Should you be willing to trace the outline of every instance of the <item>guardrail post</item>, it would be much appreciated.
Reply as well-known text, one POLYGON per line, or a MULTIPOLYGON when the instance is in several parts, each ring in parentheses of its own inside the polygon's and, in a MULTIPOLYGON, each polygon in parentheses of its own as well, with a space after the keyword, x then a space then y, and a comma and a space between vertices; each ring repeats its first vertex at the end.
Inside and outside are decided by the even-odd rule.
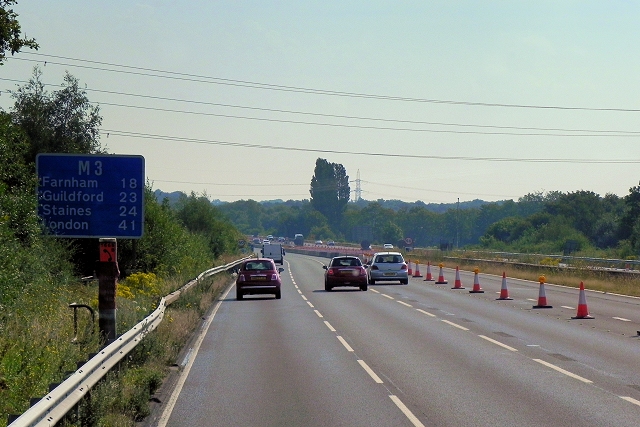
POLYGON ((105 346, 115 341, 117 336, 116 329, 116 286, 119 275, 119 270, 117 262, 117 243, 115 238, 99 238, 99 261, 96 268, 99 284, 98 306, 99 312, 99 330, 105 346))

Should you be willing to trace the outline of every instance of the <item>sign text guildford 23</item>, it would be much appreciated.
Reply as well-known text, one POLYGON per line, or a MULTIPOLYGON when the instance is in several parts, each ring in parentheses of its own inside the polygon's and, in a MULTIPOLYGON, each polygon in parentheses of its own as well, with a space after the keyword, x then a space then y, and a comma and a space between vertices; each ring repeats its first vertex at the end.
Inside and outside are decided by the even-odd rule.
POLYGON ((144 226, 144 160, 143 156, 109 155, 43 154, 38 154, 36 161, 38 180, 38 213, 49 233, 58 237, 83 237, 100 238, 104 237, 127 238, 141 238, 144 226))

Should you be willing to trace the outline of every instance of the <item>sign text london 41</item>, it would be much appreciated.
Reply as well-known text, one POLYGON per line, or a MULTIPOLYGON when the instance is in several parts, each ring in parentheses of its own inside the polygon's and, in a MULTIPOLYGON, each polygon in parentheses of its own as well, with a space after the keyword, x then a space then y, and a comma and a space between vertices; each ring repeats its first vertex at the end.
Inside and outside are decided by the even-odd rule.
POLYGON ((143 156, 113 155, 39 154, 36 159, 38 182, 38 214, 51 235, 59 237, 80 238, 141 238, 144 226, 144 187, 145 183, 144 160, 143 156))

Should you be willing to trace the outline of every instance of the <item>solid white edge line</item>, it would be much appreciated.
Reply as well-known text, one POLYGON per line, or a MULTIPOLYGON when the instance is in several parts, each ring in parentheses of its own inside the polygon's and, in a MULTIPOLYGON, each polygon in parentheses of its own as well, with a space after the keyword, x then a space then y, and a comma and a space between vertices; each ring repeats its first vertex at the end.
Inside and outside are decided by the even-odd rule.
POLYGON ((576 379, 585 383, 592 383, 592 381, 574 374, 559 367, 548 362, 544 361, 540 359, 532 359, 535 361, 543 365, 555 370, 568 376, 572 378, 576 379))
POLYGON ((342 336, 337 336, 338 339, 343 345, 347 350, 347 351, 352 352, 354 351, 344 339, 342 336))
POLYGON ((420 421, 403 403, 398 397, 394 395, 390 395, 389 397, 410 421, 415 427, 426 427, 420 421))
POLYGON ((323 318, 323 316, 318 310, 314 310, 314 312, 319 316, 317 317, 323 318))
POLYGON ((478 335, 479 337, 488 341, 492 343, 502 347, 508 350, 515 352, 519 351, 518 350, 514 348, 495 340, 483 335, 478 335))
POLYGON ((332 327, 332 326, 328 321, 324 321, 325 324, 332 332, 336 332, 336 329, 332 327))
POLYGON ((206 334, 221 304, 222 300, 224 300, 235 285, 234 286, 230 286, 218 301, 211 314, 206 320, 201 330, 194 343, 192 355, 182 371, 178 374, 179 376, 173 391, 158 421, 157 427, 165 427, 171 415, 195 359, 206 334))
POLYGON ((417 311, 422 313, 431 317, 435 317, 437 316, 433 314, 428 312, 421 309, 416 309, 417 311))
POLYGON ((637 400, 628 396, 618 396, 622 399, 635 405, 640 406, 640 401, 637 400))
POLYGON ((412 308, 413 306, 405 302, 401 301, 396 301, 399 303, 405 306, 412 308))
POLYGON ((376 383, 380 384, 384 383, 383 382, 380 378, 363 360, 359 359, 358 358, 358 362, 362 367, 371 377, 376 383))
POLYGON ((447 320, 442 319, 441 321, 459 329, 466 331, 470 330, 469 329, 455 323, 447 320))

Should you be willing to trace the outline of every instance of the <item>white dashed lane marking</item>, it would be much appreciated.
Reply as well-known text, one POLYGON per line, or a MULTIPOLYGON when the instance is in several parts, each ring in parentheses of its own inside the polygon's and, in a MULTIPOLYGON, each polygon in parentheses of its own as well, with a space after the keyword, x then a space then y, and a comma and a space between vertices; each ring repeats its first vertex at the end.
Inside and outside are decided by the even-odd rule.
POLYGON ((572 373, 561 368, 548 362, 544 361, 540 359, 532 359, 535 361, 554 370, 570 377, 576 379, 585 383, 592 383, 592 381, 572 373))
POLYGON ((358 362, 363 368, 372 378, 376 383, 380 384, 384 383, 383 382, 379 377, 364 361, 359 359, 358 362))
POLYGON ((625 318, 617 317, 613 317, 613 319, 622 321, 627 322, 631 322, 631 320, 625 318))
POLYGON ((343 345, 347 350, 347 351, 352 352, 354 351, 342 336, 337 336, 338 339, 343 345))
POLYGON ((425 427, 419 420, 403 403, 398 397, 394 395, 389 395, 391 399, 405 415, 415 427, 425 427))
POLYGON ((492 343, 502 347, 510 351, 517 352, 518 350, 514 348, 495 340, 483 335, 478 335, 479 337, 488 341, 492 343))
POLYGON ((324 321, 325 325, 329 328, 330 331, 335 332, 336 332, 336 329, 334 328, 333 327, 328 321, 324 321))
POLYGON ((462 330, 466 331, 470 330, 468 328, 464 327, 453 322, 447 320, 441 319, 441 321, 452 326, 462 330))

